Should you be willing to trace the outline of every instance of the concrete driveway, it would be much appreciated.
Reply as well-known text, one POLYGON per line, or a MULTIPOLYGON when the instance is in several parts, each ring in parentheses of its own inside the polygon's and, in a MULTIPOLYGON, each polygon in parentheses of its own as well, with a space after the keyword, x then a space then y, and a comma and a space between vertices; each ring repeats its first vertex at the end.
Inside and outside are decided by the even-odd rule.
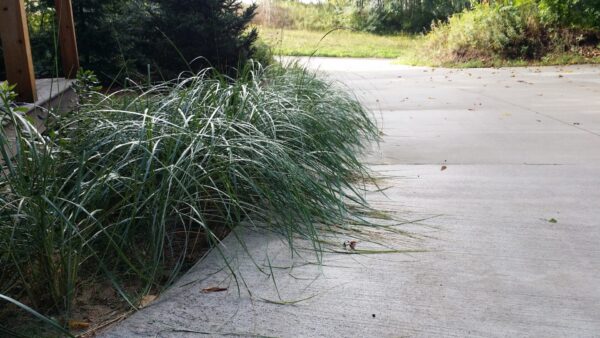
POLYGON ((226 240, 226 251, 236 268, 237 284, 229 271, 217 269, 224 266, 221 256, 212 252, 155 303, 103 334, 108 337, 222 335, 304 337, 505 336, 564 337, 600 336, 600 66, 449 70, 392 65, 388 60, 316 59, 302 61, 349 86, 380 119, 385 141, 367 157, 386 194, 368 193, 372 204, 409 222, 402 228, 420 235, 415 241, 400 235, 383 235, 381 240, 397 248, 420 251, 371 255, 325 254, 322 267, 314 264, 314 256, 291 257, 285 243, 276 237, 248 230, 244 231, 254 263, 231 237, 226 240), (206 293, 201 290, 215 285, 229 287, 227 292, 206 293), (261 274, 255 265, 265 268, 268 253, 271 269, 261 274))

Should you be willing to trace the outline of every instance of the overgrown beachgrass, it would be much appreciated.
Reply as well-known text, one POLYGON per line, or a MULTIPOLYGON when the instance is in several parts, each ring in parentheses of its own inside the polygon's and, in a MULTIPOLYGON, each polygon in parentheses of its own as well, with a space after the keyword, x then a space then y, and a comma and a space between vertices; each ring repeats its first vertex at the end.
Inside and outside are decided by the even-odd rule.
POLYGON ((369 176, 367 170, 358 158, 367 142, 378 140, 377 128, 370 116, 350 94, 298 66, 266 68, 253 64, 240 71, 240 79, 227 78, 210 70, 172 82, 151 86, 137 86, 108 95, 85 93, 86 102, 74 112, 56 118, 46 135, 38 134, 27 118, 11 106, 13 98, 5 86, 0 92, 2 113, 16 129, 16 147, 10 148, 11 137, 7 126, 0 129, 0 146, 3 164, 0 185, 0 286, 3 324, 16 312, 43 315, 51 325, 67 328, 83 286, 92 283, 108 283, 131 308, 136 308, 144 295, 158 292, 174 280, 200 246, 208 244, 217 246, 222 235, 243 220, 256 226, 265 226, 287 237, 292 248, 294 235, 310 239, 316 251, 321 251, 318 226, 339 226, 352 212, 347 203, 366 205, 356 184, 369 176))

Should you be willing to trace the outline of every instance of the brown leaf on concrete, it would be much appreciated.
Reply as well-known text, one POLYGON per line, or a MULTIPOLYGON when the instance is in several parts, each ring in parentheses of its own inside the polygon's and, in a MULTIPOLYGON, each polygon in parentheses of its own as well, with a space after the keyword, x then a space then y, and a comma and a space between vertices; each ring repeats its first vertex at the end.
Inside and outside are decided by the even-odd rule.
POLYGON ((90 324, 89 322, 74 320, 69 320, 68 325, 70 330, 81 330, 89 328, 90 324))
POLYGON ((145 295, 147 296, 143 296, 140 302, 140 308, 143 308, 147 306, 157 298, 157 296, 155 295, 145 295))
POLYGON ((229 288, 213 287, 208 287, 210 288, 206 288, 202 289, 202 292, 204 293, 221 292, 229 290, 227 289, 229 288))
POLYGON ((350 249, 355 250, 358 243, 358 241, 354 240, 350 240, 352 241, 345 241, 343 244, 344 249, 349 247, 350 249))
POLYGON ((358 241, 353 240, 349 242, 349 245, 352 250, 355 250, 356 248, 357 243, 358 245, 358 241))

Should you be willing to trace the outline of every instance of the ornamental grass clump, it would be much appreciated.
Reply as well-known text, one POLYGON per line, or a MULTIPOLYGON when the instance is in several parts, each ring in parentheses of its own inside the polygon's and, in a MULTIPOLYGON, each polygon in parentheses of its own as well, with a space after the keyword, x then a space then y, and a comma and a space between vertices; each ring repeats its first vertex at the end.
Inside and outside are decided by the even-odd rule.
POLYGON ((364 204, 356 178, 368 178, 368 172, 358 157, 368 142, 377 140, 378 131, 370 116, 353 97, 328 82, 297 66, 263 68, 257 64, 240 71, 240 78, 232 79, 208 70, 180 80, 153 86, 139 86, 108 95, 97 94, 74 112, 57 118, 45 136, 36 133, 28 120, 12 109, 5 89, 2 99, 6 113, 16 127, 17 146, 13 152, 7 151, 10 138, 4 127, 1 133, 3 169, 0 181, 0 293, 43 314, 58 314, 68 319, 83 283, 96 280, 109 281, 120 296, 134 308, 143 295, 169 285, 182 269, 190 265, 189 256, 201 245, 217 245, 222 235, 243 221, 255 226, 263 226, 287 236, 291 246, 295 235, 310 239, 319 253, 319 228, 343 224, 349 213, 348 202, 364 204))

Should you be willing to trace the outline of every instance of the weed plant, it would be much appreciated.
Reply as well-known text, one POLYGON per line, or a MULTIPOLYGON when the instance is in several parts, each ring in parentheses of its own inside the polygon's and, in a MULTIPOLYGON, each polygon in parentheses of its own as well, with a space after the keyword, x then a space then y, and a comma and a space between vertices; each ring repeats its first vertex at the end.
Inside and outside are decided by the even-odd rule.
POLYGON ((543 6, 535 2, 527 1, 521 1, 513 3, 477 4, 472 9, 452 16, 447 23, 442 22, 434 25, 432 31, 427 35, 422 54, 426 55, 442 64, 448 63, 477 61, 482 65, 493 64, 495 60, 519 60, 530 61, 554 59, 560 63, 559 59, 553 56, 567 53, 584 57, 594 55, 594 50, 600 38, 598 30, 590 27, 562 26, 556 22, 547 20, 548 13, 542 10, 543 6))
POLYGON ((319 252, 319 230, 315 224, 330 226, 341 224, 348 215, 347 201, 365 204, 354 183, 369 174, 357 157, 366 143, 377 139, 377 129, 369 115, 352 96, 298 66, 266 68, 253 64, 240 71, 240 79, 232 79, 210 70, 172 82, 149 86, 137 86, 108 95, 86 92, 85 101, 75 112, 56 118, 47 135, 39 134, 28 119, 10 105, 13 97, 6 85, 0 91, 3 113, 13 127, 5 126, 0 132, 3 165, 0 183, 0 295, 25 309, 66 319, 72 310, 82 283, 92 280, 108 280, 119 294, 134 308, 144 294, 157 291, 171 283, 185 265, 188 256, 201 242, 217 245, 223 230, 234 228, 242 219, 255 226, 265 226, 287 237, 292 248, 294 235, 309 238, 319 252))

